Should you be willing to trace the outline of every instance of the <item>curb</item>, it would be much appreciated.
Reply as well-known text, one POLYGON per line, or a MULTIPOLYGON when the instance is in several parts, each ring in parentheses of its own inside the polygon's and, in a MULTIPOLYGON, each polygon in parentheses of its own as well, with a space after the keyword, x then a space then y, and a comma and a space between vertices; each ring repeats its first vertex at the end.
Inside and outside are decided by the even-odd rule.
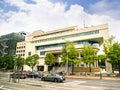
POLYGON ((66 78, 70 78, 83 79, 89 79, 102 80, 120 80, 120 77, 102 77, 102 79, 99 78, 101 77, 93 76, 65 76, 66 78))

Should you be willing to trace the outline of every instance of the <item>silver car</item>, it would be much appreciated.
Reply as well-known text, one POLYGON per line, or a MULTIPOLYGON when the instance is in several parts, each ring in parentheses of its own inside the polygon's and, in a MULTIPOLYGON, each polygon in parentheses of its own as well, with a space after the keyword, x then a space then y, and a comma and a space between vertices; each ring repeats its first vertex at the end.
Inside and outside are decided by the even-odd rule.
POLYGON ((57 74, 49 74, 49 75, 41 77, 41 80, 44 81, 50 81, 59 82, 63 82, 65 79, 65 77, 61 75, 57 74))

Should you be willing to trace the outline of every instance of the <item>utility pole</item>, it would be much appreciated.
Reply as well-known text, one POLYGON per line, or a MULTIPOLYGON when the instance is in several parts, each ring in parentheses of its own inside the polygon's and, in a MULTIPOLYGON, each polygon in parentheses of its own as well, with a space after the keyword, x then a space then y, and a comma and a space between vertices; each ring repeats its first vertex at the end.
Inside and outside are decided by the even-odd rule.
MULTIPOLYGON (((67 61, 66 59, 66 64, 67 76, 69 73, 69 66, 68 65, 69 63, 68 58, 69 60, 68 52, 68 48, 69 50, 67 43, 66 45, 66 52, 67 56, 66 54, 67 59, 66 57, 67 61)), ((64 37, 61 39, 65 41, 65 44, 67 42, 65 38, 64 37)))
POLYGON ((13 55, 14 64, 13 77, 13 82, 16 83, 16 73, 15 75, 16 71, 16 63, 17 65, 16 59, 16 55, 13 55))
POLYGON ((102 70, 101 67, 102 69, 101 64, 101 60, 99 60, 100 64, 100 79, 102 79, 102 70))

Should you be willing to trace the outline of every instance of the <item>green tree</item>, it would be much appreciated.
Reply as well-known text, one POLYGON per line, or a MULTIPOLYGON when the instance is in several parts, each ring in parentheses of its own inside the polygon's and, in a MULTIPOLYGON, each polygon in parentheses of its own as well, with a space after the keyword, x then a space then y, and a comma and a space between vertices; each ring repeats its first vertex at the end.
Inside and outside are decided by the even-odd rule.
POLYGON ((8 55, 6 56, 5 57, 5 61, 7 69, 13 69, 14 66, 13 55, 8 55))
POLYGON ((79 61, 78 57, 78 53, 79 53, 77 48, 76 50, 74 43, 70 41, 66 41, 65 45, 63 45, 62 50, 62 64, 65 65, 68 61, 68 64, 74 63, 72 64, 77 64, 77 61, 79 61))
POLYGON ((3 66, 3 58, 4 57, 0 56, 0 70, 3 66))
MULTIPOLYGON (((111 37, 104 41, 103 47, 103 50, 107 58, 110 59, 108 53, 110 53, 110 49, 115 42, 114 39, 116 38, 113 36, 109 36, 111 37)), ((110 62, 112 66, 112 71, 114 74, 114 69, 116 65, 116 62, 113 60, 115 59, 111 60, 113 61, 109 60, 106 62, 110 62)))
POLYGON ((32 68, 32 72, 33 70, 35 65, 38 64, 38 60, 39 58, 38 54, 33 54, 35 55, 29 56, 27 57, 26 60, 25 64, 31 67, 32 68))
POLYGON ((51 52, 50 52, 46 54, 45 59, 45 64, 49 66, 48 71, 50 71, 52 69, 56 62, 55 57, 51 52))
POLYGON ((120 75, 120 44, 117 42, 113 44, 110 48, 108 53, 107 54, 108 58, 109 58, 112 65, 114 69, 117 68, 118 68, 119 72, 119 77, 120 75))
POLYGON ((105 40, 103 44, 103 50, 106 55, 108 54, 106 53, 108 53, 110 48, 113 44, 115 41, 114 42, 115 37, 113 36, 111 36, 111 37, 105 40))
POLYGON ((56 59, 55 61, 55 56, 51 53, 50 52, 46 54, 45 59, 45 64, 51 66, 55 65, 56 59))
POLYGON ((86 64, 89 64, 90 71, 91 73, 91 64, 93 64, 97 59, 97 54, 96 56, 97 51, 98 50, 96 50, 91 46, 84 46, 83 50, 81 52, 81 57, 82 61, 86 64))
POLYGON ((23 67, 24 63, 24 58, 21 58, 20 55, 17 59, 16 57, 17 63, 17 69, 19 70, 23 67))
POLYGON ((105 60, 107 59, 106 55, 102 54, 100 55, 98 55, 98 60, 101 60, 99 62, 99 66, 105 66, 105 60))
POLYGON ((0 68, 9 69, 13 69, 14 65, 13 56, 11 55, 7 55, 3 57, 1 55, 0 57, 0 68))
POLYGON ((67 67, 71 66, 72 68, 72 72, 73 74, 73 69, 74 65, 80 63, 80 59, 78 59, 78 54, 79 52, 77 48, 76 50, 74 43, 70 41, 66 41, 65 45, 63 45, 62 50, 62 58, 61 56, 62 60, 62 65, 66 65, 65 64, 69 66, 67 67))

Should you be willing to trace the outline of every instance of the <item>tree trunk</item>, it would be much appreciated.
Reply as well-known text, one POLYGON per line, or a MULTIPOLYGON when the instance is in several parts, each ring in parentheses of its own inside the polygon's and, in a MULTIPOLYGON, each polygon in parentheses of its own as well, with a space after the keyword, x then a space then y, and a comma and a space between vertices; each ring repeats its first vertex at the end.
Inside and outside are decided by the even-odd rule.
POLYGON ((120 78, 120 61, 118 61, 118 65, 119 75, 120 78))
POLYGON ((89 70, 91 73, 91 64, 89 64, 89 70))
POLYGON ((114 75, 114 64, 112 64, 112 72, 114 75))
POLYGON ((72 66, 71 64, 72 68, 72 73, 71 73, 73 76, 73 71, 74 67, 73 60, 72 62, 72 66))
POLYGON ((32 71, 33 73, 33 68, 34 68, 32 65, 32 71))

